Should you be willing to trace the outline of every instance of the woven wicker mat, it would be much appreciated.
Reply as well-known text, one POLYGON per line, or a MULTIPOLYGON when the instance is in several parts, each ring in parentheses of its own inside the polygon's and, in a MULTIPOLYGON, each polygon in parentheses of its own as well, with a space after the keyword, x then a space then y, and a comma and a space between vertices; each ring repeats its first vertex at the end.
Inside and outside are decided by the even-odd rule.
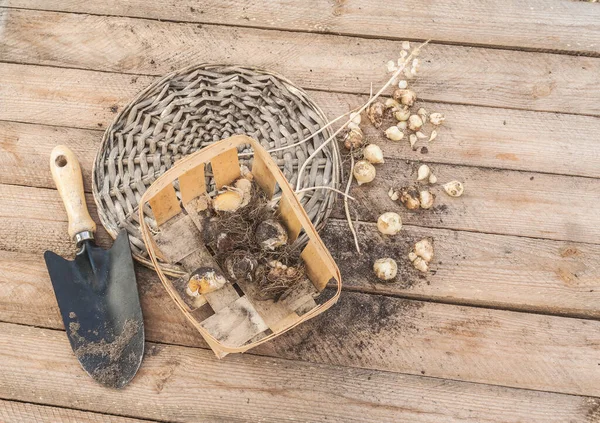
MULTIPOLYGON (((93 175, 93 192, 101 222, 114 239, 122 227, 128 231, 134 257, 144 264, 151 266, 139 229, 137 207, 142 195, 149 185, 181 158, 198 150, 211 143, 236 134, 246 134, 258 140, 268 150, 296 143, 323 127, 327 120, 316 104, 299 88, 286 79, 268 71, 235 66, 202 64, 185 68, 167 75, 146 88, 126 107, 120 112, 105 133, 95 161, 93 175)), ((340 158, 336 142, 330 142, 307 166, 302 175, 302 188, 325 185, 340 188, 340 158)), ((328 128, 307 142, 272 154, 284 174, 294 187, 297 182, 298 170, 312 152, 333 133, 328 128)), ((317 189, 303 194, 301 202, 315 226, 320 228, 330 213, 335 197, 332 190, 317 189)), ((251 165, 250 151, 243 145, 239 150, 241 162, 251 165)), ((150 209, 144 212, 150 228, 156 226, 150 209)), ((214 189, 210 168, 207 168, 207 188, 214 189)), ((163 265, 163 270, 178 274, 178 268, 163 265)))

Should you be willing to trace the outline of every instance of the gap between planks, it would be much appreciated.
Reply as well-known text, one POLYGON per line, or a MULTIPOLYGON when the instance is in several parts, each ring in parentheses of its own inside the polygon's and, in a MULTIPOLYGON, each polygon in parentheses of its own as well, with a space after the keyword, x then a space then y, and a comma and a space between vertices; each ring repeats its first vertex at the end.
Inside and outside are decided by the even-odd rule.
MULTIPOLYGON (((294 14, 290 17, 282 7, 277 11, 279 18, 277 23, 268 20, 268 14, 259 9, 258 13, 259 19, 247 17, 247 6, 240 10, 231 10, 225 15, 214 10, 223 7, 221 3, 215 4, 203 3, 201 13, 197 14, 194 6, 198 3, 181 2, 180 10, 172 11, 166 5, 164 11, 167 15, 154 15, 143 7, 152 8, 152 1, 139 8, 130 8, 119 14, 110 13, 118 8, 108 2, 104 5, 77 4, 76 8, 62 7, 58 4, 51 8, 46 8, 47 4, 37 8, 34 1, 28 8, 28 2, 8 1, 2 6, 8 9, 27 10, 81 14, 109 17, 128 17, 174 23, 190 23, 290 32, 339 35, 364 39, 378 39, 420 41, 430 39, 436 43, 498 49, 538 52, 550 52, 555 54, 597 56, 600 52, 592 49, 579 50, 570 48, 572 44, 581 45, 573 37, 572 29, 568 28, 569 42, 558 39, 563 48, 557 48, 556 24, 548 23, 547 27, 552 30, 552 37, 540 36, 540 31, 532 29, 530 20, 526 22, 527 30, 535 31, 536 37, 520 37, 521 44, 509 41, 498 43, 498 36, 492 37, 486 42, 482 42, 483 37, 471 28, 466 35, 464 30, 453 35, 456 39, 440 37, 449 25, 445 22, 436 22, 436 18, 452 17, 452 13, 436 15, 436 10, 445 7, 443 2, 436 4, 436 8, 430 8, 420 13, 419 7, 428 7, 419 1, 414 4, 407 3, 405 7, 413 13, 406 14, 393 5, 392 13, 400 13, 396 16, 385 11, 379 11, 376 23, 352 19, 353 13, 359 17, 361 12, 355 12, 359 5, 353 4, 354 8, 344 12, 344 8, 341 4, 333 6, 331 19, 327 17, 329 10, 321 10, 307 3, 306 15, 314 14, 319 18, 325 18, 325 23, 321 24, 316 18, 309 27, 297 21, 298 13, 294 14), (402 21, 403 16, 410 16, 411 26, 419 29, 413 32, 410 28, 407 36, 396 36, 392 31, 386 30, 392 22, 406 31, 406 26, 402 21), (330 23, 333 16, 337 16, 338 22, 330 23), (286 22, 288 26, 282 25, 278 22, 286 22), (336 9, 343 12, 336 15, 336 9), (350 15, 350 19, 345 19, 345 15, 350 15), (533 43, 530 39, 538 37, 533 43), (239 12, 240 18, 236 18, 239 12)), ((546 1, 542 8, 562 19, 568 14, 555 10, 546 1)), ((560 7, 575 9, 580 8, 583 13, 583 5, 562 3, 560 7)), ((523 3, 518 16, 527 16, 527 3, 523 3)), ((482 15, 498 14, 498 9, 478 11, 482 15)), ((516 23, 507 19, 506 24, 514 34, 516 23)), ((460 6, 452 3, 453 13, 463 13, 460 6)), ((588 7, 586 17, 595 10, 588 7)), ((233 3, 233 8, 240 6, 233 3)), ((584 39, 589 42, 590 37, 584 39)))
POLYGON ((4 423, 29 423, 31 422, 40 423, 44 422, 49 423, 64 422, 81 423, 148 423, 152 422, 163 423, 167 423, 167 420, 155 420, 146 418, 142 420, 131 416, 113 414, 105 412, 99 413, 80 408, 55 405, 48 405, 34 400, 26 400, 10 399, 0 399, 0 420, 4 423))

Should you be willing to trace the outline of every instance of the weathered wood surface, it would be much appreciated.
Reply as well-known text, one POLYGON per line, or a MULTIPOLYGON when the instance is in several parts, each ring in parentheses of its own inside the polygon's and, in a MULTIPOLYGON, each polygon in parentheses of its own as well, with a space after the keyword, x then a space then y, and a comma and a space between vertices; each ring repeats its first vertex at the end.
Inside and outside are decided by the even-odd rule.
MULTIPOLYGON (((268 343, 253 349, 250 353, 296 360, 430 376, 499 385, 595 396, 600 395, 600 322, 588 320, 467 307, 409 300, 345 291, 332 309, 268 343)), ((49 279, 39 255, 2 252, 0 264, 0 321, 10 322, 59 329, 62 325, 49 279)), ((147 339, 156 342, 205 347, 205 342, 166 295, 156 276, 146 269, 137 269, 147 339)))
MULTIPOLYGON (((405 223, 428 227, 445 228, 490 233, 515 235, 558 240, 597 243, 600 238, 600 213, 592 212, 600 206, 600 180, 594 179, 470 167, 439 165, 430 166, 440 183, 428 188, 436 197, 433 209, 412 211, 406 209, 402 204, 393 202, 387 195, 391 186, 397 189, 415 183, 417 170, 421 163, 389 160, 383 165, 377 167, 377 177, 373 183, 352 187, 351 195, 358 200, 351 203, 360 220, 375 222, 380 214, 390 211, 398 212, 405 223), (458 198, 447 196, 441 184, 458 179, 465 185, 464 194, 458 198)), ((335 217, 345 218, 341 201, 332 212, 335 217)))
POLYGON ((0 5, 11 7, 118 16, 127 16, 184 22, 221 24, 237 26, 353 35, 384 39, 429 39, 453 43, 539 49, 596 54, 600 53, 600 10, 593 5, 582 2, 551 0, 531 0, 516 2, 479 1, 476 8, 470 0, 451 0, 437 1, 433 4, 416 0, 372 3, 368 0, 359 0, 331 2, 316 0, 291 3, 280 1, 267 4, 212 0, 208 1, 186 0, 174 2, 151 0, 84 2, 77 0, 65 0, 49 2, 42 0, 1 0, 0 5))
MULTIPOLYGON (((600 252, 600 246, 595 245, 417 227, 406 225, 398 237, 381 236, 373 224, 358 224, 358 231, 364 252, 362 256, 356 257, 351 237, 346 222, 331 220, 323 234, 324 240, 340 265, 344 283, 361 290, 459 303, 511 308, 588 317, 600 317, 600 267, 597 262, 600 252), (426 236, 433 236, 435 243, 435 259, 431 272, 424 276, 407 265, 406 255, 413 243, 426 236), (384 284, 375 280, 371 271, 372 261, 384 256, 396 257, 401 265, 400 282, 396 284, 384 284)), ((5 185, 0 185, 0 250, 40 254, 48 248, 64 256, 73 255, 75 251, 66 231, 67 221, 60 198, 55 190, 5 185)), ((99 224, 97 238, 99 245, 109 247, 112 241, 99 224)), ((87 201, 92 217, 97 220, 96 206, 89 194, 87 201)), ((40 261, 42 273, 44 268, 40 261)))
MULTIPOLYGON (((405 223, 421 226, 541 238, 577 242, 597 243, 600 238, 600 214, 589 212, 600 205, 600 181, 596 179, 515 171, 444 165, 440 164, 431 166, 440 183, 430 188, 437 196, 434 209, 411 212, 389 199, 388 192, 391 187, 398 188, 414 183, 417 169, 420 163, 389 159, 385 164, 377 166, 378 175, 374 183, 353 187, 352 195, 358 200, 351 205, 357 209, 359 220, 375 222, 381 213, 389 211, 398 211, 405 223), (450 180, 459 180, 465 184, 465 194, 459 198, 448 197, 440 185, 450 180)), ((16 206, 6 205, 0 207, 8 215, 19 216, 16 206)), ((342 202, 338 202, 333 216, 343 218, 342 202)), ((0 187, 0 191, 10 192, 21 189, 5 185, 0 187)), ((31 193, 47 196, 51 194, 31 188, 31 193)), ((49 173, 44 167, 40 166, 34 170, 40 174, 49 173)), ((4 175, 8 172, 0 170, 0 174, 4 175)))
MULTIPOLYGON (((513 4, 484 1, 475 6, 462 0, 443 0, 433 5, 421 2, 374 4, 361 0, 330 3, 313 1, 281 5, 141 1, 97 4, 74 1, 0 0, 0 30, 0 170, 0 322, 0 344, 0 421, 133 421, 97 412, 158 420, 284 421, 301 416, 308 421, 331 420, 509 422, 600 422, 599 399, 565 394, 600 396, 600 321, 600 313, 599 240, 600 170, 596 146, 600 120, 600 110, 600 42, 599 7, 581 2, 528 0, 513 4), (166 71, 205 60, 261 66, 277 70, 307 89, 330 119, 361 103, 372 82, 376 88, 385 78, 385 62, 397 55, 403 38, 434 40, 423 54, 422 73, 415 86, 430 111, 444 112, 448 119, 426 154, 383 140, 379 131, 368 128, 367 137, 381 145, 388 160, 379 168, 377 185, 353 189, 362 223, 357 226, 365 254, 356 257, 345 221, 333 219, 323 234, 342 270, 347 289, 335 308, 248 354, 216 361, 197 332, 184 320, 152 271, 137 267, 148 340, 197 348, 150 344, 141 372, 130 387, 121 392, 103 389, 84 374, 67 345, 62 324, 41 254, 47 248, 66 256, 74 254, 61 204, 48 173, 47 158, 54 144, 66 143, 80 156, 86 182, 104 128, 134 95, 166 71), (422 159, 430 163, 440 182, 460 178, 468 188, 461 199, 450 199, 436 186, 437 210, 412 214, 388 201, 387 189, 414 180, 413 171, 422 159), (431 272, 423 276, 409 266, 405 256, 412 243, 425 236, 434 237, 436 253, 431 272), (400 281, 391 285, 374 281, 370 268, 374 259, 391 254, 400 260, 400 281), (400 210, 406 227, 400 238, 379 236, 373 222, 381 211, 400 210), (531 314, 464 305, 537 312, 531 314), (559 392, 546 393, 491 385, 559 392)), ((102 229, 98 241, 106 247, 111 241, 102 229)))
MULTIPOLYGON (((0 60, 5 61, 128 73, 158 75, 195 63, 230 63, 268 68, 285 75, 304 88, 368 94, 371 82, 378 88, 388 77, 385 66, 386 62, 397 58, 401 49, 400 41, 372 39, 367 41, 349 37, 230 27, 175 23, 126 18, 8 9, 3 9, 4 30, 0 45, 0 60), (111 36, 111 43, 106 42, 107 33, 111 36)), ((596 88, 600 83, 600 58, 586 57, 432 44, 422 53, 423 63, 413 88, 426 100, 490 106, 596 115, 600 115, 600 93, 596 88)))
MULTIPOLYGON (((600 118, 583 116, 433 103, 423 103, 429 111, 443 111, 447 118, 436 140, 431 143, 418 143, 419 147, 427 144, 428 154, 410 150, 407 141, 397 143, 387 141, 380 130, 364 125, 367 138, 382 147, 385 157, 416 160, 427 160, 431 162, 595 177, 600 177, 600 168, 595 152, 597 135, 600 131, 600 118)), ((94 128, 99 130, 84 130, 0 121, 0 183, 47 187, 54 186, 49 173, 31 171, 46 168, 48 155, 54 146, 63 143, 70 146, 82 162, 85 183, 91 182, 91 167, 102 136, 99 124, 106 127, 114 115, 109 109, 116 104, 120 110, 134 93, 128 90, 132 80, 127 76, 116 76, 111 87, 121 88, 122 94, 107 92, 113 88, 100 85, 94 96, 82 97, 71 84, 67 84, 70 71, 93 84, 103 74, 68 70, 65 76, 53 68, 35 67, 39 73, 30 77, 38 89, 32 96, 13 96, 11 109, 4 109, 0 119, 10 118, 34 122, 94 128), (32 111, 44 108, 45 92, 74 98, 72 103, 57 108, 49 105, 42 118, 32 111), (45 79, 44 72, 50 72, 55 79, 45 79), (24 116, 18 117, 13 109, 24 111, 24 116), (32 110, 31 103, 40 104, 32 110)), ((354 95, 311 91, 311 95, 329 117, 333 118, 360 104, 366 98, 354 95)))
POLYGON ((313 364, 245 355, 230 356, 220 361, 215 360, 210 351, 174 346, 148 344, 144 364, 130 385, 121 391, 107 389, 93 382, 81 369, 73 355, 63 332, 0 323, 0 397, 20 401, 35 400, 44 404, 70 407, 76 404, 82 409, 97 412, 107 412, 157 420, 234 422, 255 421, 297 421, 300 415, 303 421, 357 422, 361 421, 435 423, 446 421, 470 423, 495 422, 594 423, 600 415, 599 399, 513 389, 360 369, 313 364))
MULTIPOLYGON (((21 402, 0 400, 0 420, 4 423, 106 423, 148 423, 151 421, 123 417, 106 414, 101 414, 81 411, 65 408, 53 407, 21 402)), ((86 400, 82 398, 80 401, 70 405, 77 407, 80 403, 85 404, 86 400)), ((43 400, 43 396, 35 400, 43 400)), ((105 411, 110 413, 110 410, 105 411)))

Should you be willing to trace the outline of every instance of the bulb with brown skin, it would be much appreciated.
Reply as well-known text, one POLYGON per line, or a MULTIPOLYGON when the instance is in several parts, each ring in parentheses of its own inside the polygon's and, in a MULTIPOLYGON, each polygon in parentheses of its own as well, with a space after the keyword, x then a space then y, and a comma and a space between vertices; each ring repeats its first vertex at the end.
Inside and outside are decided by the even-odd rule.
POLYGON ((406 208, 410 210, 414 210, 419 209, 421 205, 420 200, 420 193, 417 187, 413 186, 405 187, 400 189, 399 194, 399 200, 406 208))
POLYGON ((416 93, 409 89, 396 89, 393 93, 392 97, 395 100, 406 106, 412 106, 417 98, 416 93))
POLYGON ((382 125, 384 113, 386 108, 384 104, 380 102, 375 102, 367 109, 367 116, 373 125, 378 128, 382 125))
POLYGON ((364 142, 364 134, 360 128, 356 127, 347 132, 346 136, 344 138, 344 144, 345 148, 349 150, 353 149, 357 149, 363 146, 364 142))
POLYGON ((288 240, 287 232, 281 223, 274 219, 267 219, 258 225, 255 232, 255 238, 260 247, 264 250, 272 251, 286 244, 288 240))
POLYGON ((256 270, 258 266, 258 263, 256 259, 249 251, 237 250, 225 258, 224 265, 224 270, 231 281, 245 280, 251 282, 254 280, 256 270))

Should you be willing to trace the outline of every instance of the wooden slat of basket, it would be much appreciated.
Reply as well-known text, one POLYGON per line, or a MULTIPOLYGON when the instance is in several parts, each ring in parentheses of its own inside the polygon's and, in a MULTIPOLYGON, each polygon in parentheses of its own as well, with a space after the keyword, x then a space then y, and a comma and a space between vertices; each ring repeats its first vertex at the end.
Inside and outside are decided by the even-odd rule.
POLYGON ((184 206, 184 207, 194 199, 206 192, 205 169, 204 163, 183 174, 179 178, 179 184, 181 195, 181 200, 184 206))
POLYGON ((211 159, 212 171, 216 188, 219 189, 224 186, 232 184, 233 182, 241 176, 240 168, 237 149, 231 149, 211 159))
POLYGON ((293 243, 298 237, 302 230, 302 225, 297 215, 295 210, 290 203, 287 197, 282 197, 279 202, 279 206, 278 210, 280 216, 284 222, 288 232, 289 243, 293 243))
POLYGON ((172 185, 168 185, 161 190, 156 196, 149 200, 150 205, 152 209, 154 217, 158 227, 181 212, 180 204, 177 198, 174 187, 172 185))
POLYGON ((256 155, 253 159, 252 172, 255 180, 266 195, 268 199, 272 198, 277 183, 275 178, 262 157, 256 155))

